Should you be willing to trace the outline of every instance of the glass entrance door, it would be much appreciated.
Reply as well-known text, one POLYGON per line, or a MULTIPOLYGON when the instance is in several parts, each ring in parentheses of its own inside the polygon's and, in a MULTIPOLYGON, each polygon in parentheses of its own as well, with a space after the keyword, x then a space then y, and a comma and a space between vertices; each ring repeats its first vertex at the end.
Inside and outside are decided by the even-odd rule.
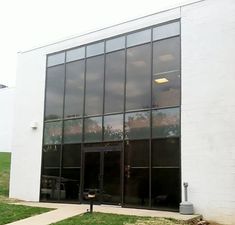
POLYGON ((86 200, 86 197, 89 191, 96 192, 96 203, 120 204, 121 202, 121 159, 121 150, 103 149, 102 150, 98 149, 100 150, 88 151, 85 150, 84 159, 84 178, 83 195, 83 199, 86 200))

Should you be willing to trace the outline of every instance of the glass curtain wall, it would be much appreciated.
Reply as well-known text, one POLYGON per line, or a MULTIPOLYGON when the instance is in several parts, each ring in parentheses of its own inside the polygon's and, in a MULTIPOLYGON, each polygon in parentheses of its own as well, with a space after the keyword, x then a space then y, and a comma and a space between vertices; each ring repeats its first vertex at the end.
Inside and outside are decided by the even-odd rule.
POLYGON ((45 97, 44 132, 43 139, 41 189, 41 201, 68 201, 77 202, 83 200, 83 195, 87 185, 84 174, 88 177, 92 177, 85 165, 89 165, 88 155, 94 156, 100 172, 96 186, 101 188, 100 201, 109 202, 128 206, 177 210, 180 202, 180 108, 181 100, 180 35, 180 21, 175 21, 129 33, 105 40, 50 55, 47 58, 47 71, 45 97), (108 178, 107 174, 117 174, 118 178, 108 178), (112 165, 108 159, 112 160, 116 165, 114 170, 112 165), (119 186, 115 192, 113 186, 119 186), (114 146, 118 146, 118 151, 114 146), (86 152, 88 147, 90 152, 86 152))

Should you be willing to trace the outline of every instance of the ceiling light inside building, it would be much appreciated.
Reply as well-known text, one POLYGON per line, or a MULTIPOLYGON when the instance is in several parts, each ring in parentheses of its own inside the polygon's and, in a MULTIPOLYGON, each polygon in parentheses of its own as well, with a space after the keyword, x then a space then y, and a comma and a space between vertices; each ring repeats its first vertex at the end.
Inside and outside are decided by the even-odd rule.
POLYGON ((159 84, 165 83, 169 81, 168 79, 164 78, 157 78, 159 79, 155 79, 154 81, 159 84))

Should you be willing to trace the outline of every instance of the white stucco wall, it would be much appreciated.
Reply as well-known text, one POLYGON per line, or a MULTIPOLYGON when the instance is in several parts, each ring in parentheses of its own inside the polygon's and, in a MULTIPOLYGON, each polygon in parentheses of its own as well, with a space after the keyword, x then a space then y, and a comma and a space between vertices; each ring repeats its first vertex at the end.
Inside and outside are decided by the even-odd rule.
POLYGON ((196 212, 203 214, 206 218, 227 224, 235 224, 235 144, 234 140, 235 130, 235 34, 235 0, 208 0, 201 3, 182 8, 181 14, 182 38, 182 100, 181 129, 182 141, 181 146, 182 168, 182 181, 189 181, 189 200, 194 203, 196 212))
POLYGON ((189 185, 189 200, 194 204, 196 213, 204 214, 205 218, 227 224, 235 224, 235 147, 233 133, 235 133, 235 121, 234 117, 235 107, 234 92, 235 82, 235 68, 234 64, 235 54, 235 0, 207 0, 177 8, 127 23, 112 27, 75 38, 70 39, 30 51, 19 53, 19 63, 17 77, 15 120, 13 130, 13 149, 10 188, 10 197, 33 201, 38 201, 40 184, 42 140, 45 74, 46 64, 46 54, 74 47, 134 30, 175 19, 181 18, 182 54, 182 99, 181 134, 182 182, 187 181, 189 185), (32 130, 30 125, 33 120, 38 123, 38 130, 32 130))
POLYGON ((11 146, 12 140, 12 134, 13 118, 14 98, 15 89, 13 88, 1 88, 0 91, 0 152, 11 152, 12 150, 11 146))

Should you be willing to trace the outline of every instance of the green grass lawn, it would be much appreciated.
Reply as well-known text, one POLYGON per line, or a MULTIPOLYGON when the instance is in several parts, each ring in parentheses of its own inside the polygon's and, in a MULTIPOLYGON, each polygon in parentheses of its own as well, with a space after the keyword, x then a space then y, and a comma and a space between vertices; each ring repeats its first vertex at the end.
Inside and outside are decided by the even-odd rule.
POLYGON ((17 205, 10 204, 6 203, 0 203, 0 225, 2 225, 16 221, 22 219, 35 215, 50 211, 51 209, 42 208, 32 207, 17 205))
POLYGON ((8 196, 9 192, 9 185, 10 169, 11 153, 0 152, 0 195, 4 196, 8 196))
POLYGON ((9 204, 14 202, 16 201, 8 198, 9 192, 9 187, 10 167, 11 155, 10 153, 6 153, 0 152, 0 225, 1 225, 13 222, 22 219, 38 214, 40 214, 51 210, 51 209, 23 206, 19 205, 9 204))
POLYGON ((73 217, 57 223, 52 223, 55 225, 180 225, 178 224, 184 225, 178 221, 170 219, 158 218, 141 217, 135 216, 120 215, 114 214, 97 213, 89 214, 91 213, 86 213, 81 215, 73 217))

